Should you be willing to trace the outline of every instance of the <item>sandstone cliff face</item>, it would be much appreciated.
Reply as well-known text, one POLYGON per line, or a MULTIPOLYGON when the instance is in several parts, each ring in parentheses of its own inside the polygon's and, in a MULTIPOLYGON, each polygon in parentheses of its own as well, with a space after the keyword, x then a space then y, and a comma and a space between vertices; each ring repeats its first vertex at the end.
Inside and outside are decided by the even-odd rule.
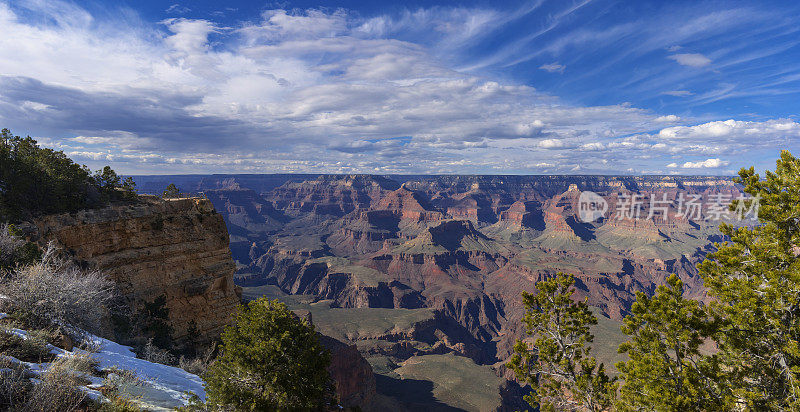
POLYGON ((54 240, 76 259, 106 272, 117 284, 121 293, 134 302, 151 301, 164 294, 175 339, 186 337, 189 322, 195 322, 202 338, 211 339, 218 336, 233 314, 240 299, 240 290, 233 283, 234 264, 229 247, 228 233, 222 217, 207 199, 191 198, 164 200, 150 196, 141 196, 138 203, 43 217, 34 222, 36 228, 34 236, 41 244, 54 240))

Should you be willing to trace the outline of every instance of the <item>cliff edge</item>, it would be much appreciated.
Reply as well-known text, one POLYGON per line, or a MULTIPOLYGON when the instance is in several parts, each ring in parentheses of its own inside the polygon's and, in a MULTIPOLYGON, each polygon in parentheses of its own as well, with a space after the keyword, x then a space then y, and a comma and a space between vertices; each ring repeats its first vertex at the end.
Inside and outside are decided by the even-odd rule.
POLYGON ((104 272, 117 283, 120 293, 135 304, 165 296, 174 339, 186 338, 190 322, 194 322, 202 340, 217 338, 230 319, 240 301, 241 290, 233 282, 235 267, 229 247, 229 235, 222 217, 207 199, 196 198, 163 199, 153 196, 140 196, 137 202, 62 214, 43 216, 33 221, 35 228, 32 237, 43 244, 53 239, 78 261, 86 263, 104 272))

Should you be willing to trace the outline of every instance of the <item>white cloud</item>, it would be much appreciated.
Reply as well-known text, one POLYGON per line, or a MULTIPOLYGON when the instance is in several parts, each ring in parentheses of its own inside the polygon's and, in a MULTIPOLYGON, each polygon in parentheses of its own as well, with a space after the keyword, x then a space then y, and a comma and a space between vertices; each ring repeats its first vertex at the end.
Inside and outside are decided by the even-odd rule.
POLYGON ((559 139, 547 139, 540 141, 538 144, 539 147, 547 149, 556 149, 565 147, 566 145, 564 141, 559 139))
POLYGON ((173 4, 166 9, 165 12, 168 13, 184 14, 190 12, 191 10, 190 8, 181 5, 176 3, 177 4, 173 4))
POLYGON ((747 144, 763 144, 765 141, 790 137, 800 137, 800 124, 790 120, 784 119, 770 120, 762 122, 746 121, 738 121, 731 119, 723 121, 715 121, 693 126, 676 126, 662 129, 657 136, 661 138, 674 140, 711 141, 737 140, 747 144))
POLYGON ((605 144, 598 142, 593 142, 589 143, 581 144, 580 149, 590 151, 597 150, 601 150, 605 148, 605 144))
POLYGON ((655 119, 656 122, 668 122, 672 123, 680 121, 682 119, 678 116, 674 115, 663 115, 665 116, 660 116, 655 119))
POLYGON ((672 162, 674 163, 670 163, 665 167, 670 168, 676 168, 678 167, 677 163, 676 163, 672 162))
POLYGON ((670 59, 674 60, 678 63, 685 66, 696 67, 696 68, 708 66, 711 62, 711 59, 701 54, 697 53, 686 53, 682 54, 675 54, 668 57, 670 59))
MULTIPOLYGON (((680 167, 689 169, 704 168, 717 168, 722 166, 726 166, 730 163, 727 161, 723 161, 717 157, 712 159, 708 159, 703 161, 693 162, 686 162, 680 167)), ((674 163, 667 167, 674 167, 674 163)))
POLYGON ((563 74, 564 70, 565 70, 566 66, 555 62, 554 63, 544 64, 539 67, 539 69, 544 70, 550 73, 556 73, 563 74))

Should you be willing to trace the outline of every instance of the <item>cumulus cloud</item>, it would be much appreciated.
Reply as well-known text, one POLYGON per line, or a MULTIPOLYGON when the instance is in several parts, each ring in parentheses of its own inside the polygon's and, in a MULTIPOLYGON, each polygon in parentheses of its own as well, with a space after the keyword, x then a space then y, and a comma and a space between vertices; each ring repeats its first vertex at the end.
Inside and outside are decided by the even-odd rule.
POLYGON ((555 62, 548 64, 544 64, 539 67, 539 69, 546 71, 550 73, 556 73, 563 74, 564 70, 565 70, 566 66, 555 62))
POLYGON ((686 66, 694 67, 698 68, 707 66, 711 63, 711 59, 701 54, 697 53, 685 53, 681 54, 677 54, 671 55, 667 58, 674 60, 679 64, 686 66))
POLYGON ((566 146, 566 144, 563 140, 557 139, 547 139, 540 141, 538 144, 539 147, 547 149, 551 149, 562 148, 566 146))
MULTIPOLYGON (((712 159, 708 159, 703 161, 691 162, 685 162, 681 167, 686 169, 707 168, 717 168, 722 166, 726 166, 730 163, 727 161, 723 161, 717 157, 712 159)), ((668 165, 668 167, 673 167, 675 166, 668 165)))
POLYGON ((723 121, 714 121, 692 126, 676 126, 663 129, 658 133, 658 137, 671 140, 716 141, 737 141, 743 144, 762 144, 767 140, 780 139, 788 137, 800 137, 800 124, 791 120, 785 119, 770 120, 762 122, 748 121, 739 121, 730 119, 723 121))
POLYGON ((668 122, 672 123, 677 122, 681 120, 679 116, 673 115, 663 115, 665 116, 660 116, 655 119, 656 122, 668 122))

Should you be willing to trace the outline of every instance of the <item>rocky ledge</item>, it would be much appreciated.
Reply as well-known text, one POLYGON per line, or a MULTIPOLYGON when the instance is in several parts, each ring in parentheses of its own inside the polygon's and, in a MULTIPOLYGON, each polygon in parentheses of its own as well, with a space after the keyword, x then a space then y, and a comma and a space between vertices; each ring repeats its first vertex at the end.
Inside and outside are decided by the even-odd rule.
POLYGON ((233 282, 235 267, 229 247, 229 235, 222 217, 208 200, 199 198, 162 199, 152 196, 141 196, 137 202, 64 214, 44 216, 35 220, 31 236, 42 244, 53 240, 78 261, 104 271, 118 286, 120 293, 135 304, 154 300, 165 295, 175 339, 186 337, 191 322, 196 325, 200 339, 215 339, 228 322, 240 300, 241 291, 233 282))

